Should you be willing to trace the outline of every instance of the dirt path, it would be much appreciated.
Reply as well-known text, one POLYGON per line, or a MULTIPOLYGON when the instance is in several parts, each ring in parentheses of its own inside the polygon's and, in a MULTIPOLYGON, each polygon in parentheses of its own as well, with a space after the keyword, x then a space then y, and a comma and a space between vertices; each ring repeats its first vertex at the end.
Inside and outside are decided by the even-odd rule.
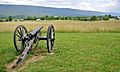
POLYGON ((5 65, 7 68, 7 72, 15 72, 23 70, 27 67, 29 63, 33 63, 37 61, 41 60, 45 57, 47 56, 47 51, 45 51, 40 48, 33 49, 34 53, 33 53, 32 57, 28 57, 25 61, 18 66, 16 68, 12 69, 13 63, 14 65, 16 61, 18 57, 18 55, 14 61, 9 63, 5 65))

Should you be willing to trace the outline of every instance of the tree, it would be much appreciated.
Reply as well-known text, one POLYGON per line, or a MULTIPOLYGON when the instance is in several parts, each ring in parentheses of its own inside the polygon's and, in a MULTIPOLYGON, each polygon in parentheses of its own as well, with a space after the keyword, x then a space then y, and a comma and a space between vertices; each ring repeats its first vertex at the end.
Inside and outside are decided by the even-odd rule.
POLYGON ((103 20, 109 20, 109 16, 106 16, 106 14, 103 18, 103 20))
POLYGON ((50 20, 55 20, 55 17, 54 16, 50 16, 50 20))
POLYGON ((36 20, 37 19, 35 15, 33 18, 32 16, 32 20, 36 20))
POLYGON ((45 20, 45 17, 40 17, 41 20, 45 20))
POLYGON ((28 17, 24 20, 31 20, 31 16, 26 16, 28 17))
POLYGON ((112 15, 110 14, 107 16, 110 18, 112 18, 112 15))
POLYGON ((7 21, 12 21, 13 20, 12 16, 9 16, 7 19, 7 21))
POLYGON ((45 18, 45 20, 49 20, 49 16, 47 15, 43 18, 45 18))
POLYGON ((0 22, 4 22, 4 20, 0 19, 0 22))
POLYGON ((96 16, 92 16, 90 20, 93 21, 98 21, 100 19, 96 16))
POLYGON ((33 16, 26 16, 28 17, 24 19, 27 20, 36 20, 37 19, 36 16, 31 17, 33 16))

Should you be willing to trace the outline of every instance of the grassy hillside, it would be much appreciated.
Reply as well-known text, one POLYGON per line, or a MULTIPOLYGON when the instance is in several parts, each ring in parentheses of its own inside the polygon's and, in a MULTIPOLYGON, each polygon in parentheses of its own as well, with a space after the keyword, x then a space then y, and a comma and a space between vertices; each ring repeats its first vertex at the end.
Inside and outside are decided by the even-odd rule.
POLYGON ((1 4, 0 5, 0 15, 5 16, 13 15, 11 16, 19 15, 23 15, 23 17, 26 16, 39 16, 37 17, 42 16, 48 15, 52 16, 50 15, 55 16, 90 16, 97 15, 95 16, 109 14, 116 15, 120 15, 119 13, 115 13, 105 12, 91 11, 81 10, 66 8, 55 8, 49 7, 35 6, 21 5, 11 5, 3 4, 5 5, 1 4))
MULTIPOLYGON (((36 60, 37 59, 33 57, 29 63, 25 66, 25 64, 23 64, 23 66, 13 70, 13 71, 24 72, 62 72, 66 71, 77 72, 98 72, 96 71, 103 72, 119 72, 120 70, 120 33, 57 33, 56 35, 55 50, 55 54, 53 55, 49 55, 45 54, 42 56, 45 56, 41 58, 41 56, 36 60)), ((15 50, 13 44, 13 33, 0 33, 0 72, 6 70, 5 64, 10 62, 14 60, 15 58, 15 50)), ((37 51, 38 51, 41 47, 46 54, 46 44, 43 40, 42 42, 37 49, 37 51)), ((41 54, 42 52, 36 52, 33 54, 41 54)), ((27 58, 26 62, 28 60, 27 58)), ((12 71, 8 70, 9 71, 11 72, 12 71)), ((35 48, 34 51, 36 50, 35 48)))
POLYGON ((109 21, 71 21, 67 20, 69 21, 59 20, 53 21, 55 20, 51 21, 40 21, 38 22, 34 21, 30 21, 16 22, 0 22, 0 32, 13 32, 16 27, 17 26, 23 24, 21 25, 25 25, 25 27, 29 30, 27 31, 31 31, 37 27, 41 25, 42 25, 44 26, 43 31, 46 31, 49 24, 54 24, 56 31, 57 32, 120 32, 120 23, 119 19, 118 21, 113 20, 109 21))

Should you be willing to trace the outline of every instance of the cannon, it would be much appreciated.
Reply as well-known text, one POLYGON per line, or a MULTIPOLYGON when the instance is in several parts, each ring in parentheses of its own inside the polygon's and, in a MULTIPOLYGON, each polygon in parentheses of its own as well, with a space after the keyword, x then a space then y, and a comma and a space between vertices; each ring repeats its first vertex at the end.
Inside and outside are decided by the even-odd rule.
POLYGON ((43 27, 44 26, 40 26, 29 33, 28 33, 26 28, 24 27, 26 26, 20 25, 18 26, 17 26, 14 32, 14 46, 16 50, 16 52, 20 53, 20 55, 16 62, 12 67, 13 68, 14 68, 18 65, 23 62, 28 55, 29 53, 32 49, 32 48, 36 48, 38 45, 40 40, 46 40, 47 49, 48 53, 53 53, 54 48, 55 34, 54 26, 53 25, 49 25, 48 28, 47 32, 47 36, 42 36, 41 30, 43 27))

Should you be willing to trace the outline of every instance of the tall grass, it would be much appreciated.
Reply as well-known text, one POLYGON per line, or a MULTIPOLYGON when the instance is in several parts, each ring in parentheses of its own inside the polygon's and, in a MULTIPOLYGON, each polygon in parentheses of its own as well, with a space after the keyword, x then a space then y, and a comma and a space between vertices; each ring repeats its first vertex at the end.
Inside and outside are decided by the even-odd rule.
POLYGON ((20 25, 24 25, 28 30, 29 31, 30 31, 41 25, 44 26, 43 32, 44 31, 46 31, 49 24, 53 24, 54 25, 57 32, 120 32, 120 21, 110 20, 112 21, 74 21, 70 20, 72 21, 66 20, 68 21, 62 20, 55 20, 53 21, 41 21, 37 22, 35 21, 31 21, 15 22, 0 22, 0 32, 13 32, 16 27, 16 26, 20 25))

